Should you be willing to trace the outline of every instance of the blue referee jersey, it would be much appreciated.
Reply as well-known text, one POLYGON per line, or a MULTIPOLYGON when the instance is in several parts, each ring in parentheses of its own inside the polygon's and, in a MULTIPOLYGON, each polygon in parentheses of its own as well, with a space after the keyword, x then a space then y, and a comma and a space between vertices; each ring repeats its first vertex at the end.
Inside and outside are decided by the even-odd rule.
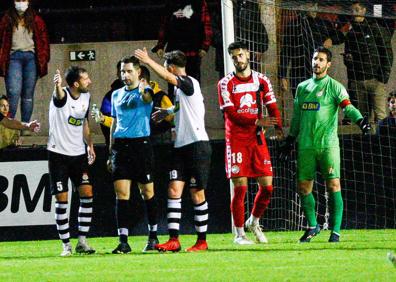
POLYGON ((133 138, 146 137, 150 136, 150 117, 152 109, 152 103, 144 103, 138 88, 135 88, 129 91, 125 86, 113 92, 112 97, 112 103, 111 116, 117 119, 117 124, 113 136, 115 138, 133 138))

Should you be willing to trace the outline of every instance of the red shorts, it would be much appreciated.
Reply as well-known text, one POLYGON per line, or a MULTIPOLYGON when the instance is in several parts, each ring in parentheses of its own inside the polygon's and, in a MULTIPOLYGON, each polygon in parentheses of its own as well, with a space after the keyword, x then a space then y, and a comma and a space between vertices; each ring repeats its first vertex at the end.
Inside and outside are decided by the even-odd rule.
POLYGON ((226 147, 225 160, 226 172, 227 178, 242 177, 250 177, 254 178, 262 176, 272 176, 272 168, 270 156, 265 140, 262 145, 258 145, 256 139, 249 142, 242 141, 234 139, 226 143, 226 147))

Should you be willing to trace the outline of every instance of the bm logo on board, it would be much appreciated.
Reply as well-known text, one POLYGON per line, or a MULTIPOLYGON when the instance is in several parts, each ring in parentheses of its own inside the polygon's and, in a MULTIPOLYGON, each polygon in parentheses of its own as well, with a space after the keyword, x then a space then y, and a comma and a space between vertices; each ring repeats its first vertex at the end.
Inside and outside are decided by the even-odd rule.
POLYGON ((302 110, 309 111, 319 111, 320 107, 320 104, 317 102, 304 102, 302 105, 302 110))

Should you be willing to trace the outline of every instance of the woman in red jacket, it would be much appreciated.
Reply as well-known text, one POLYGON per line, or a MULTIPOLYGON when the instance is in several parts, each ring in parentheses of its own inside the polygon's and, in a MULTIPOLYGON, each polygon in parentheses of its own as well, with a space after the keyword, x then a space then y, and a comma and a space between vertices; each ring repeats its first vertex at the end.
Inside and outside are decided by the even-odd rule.
POLYGON ((21 98, 21 118, 22 122, 29 122, 33 111, 33 103, 34 91, 37 79, 47 74, 47 67, 50 57, 49 41, 46 26, 43 20, 32 8, 28 0, 15 0, 13 5, 4 15, 0 23, 0 75, 5 77, 6 90, 10 105, 10 117, 14 118, 16 114, 20 96, 21 98))

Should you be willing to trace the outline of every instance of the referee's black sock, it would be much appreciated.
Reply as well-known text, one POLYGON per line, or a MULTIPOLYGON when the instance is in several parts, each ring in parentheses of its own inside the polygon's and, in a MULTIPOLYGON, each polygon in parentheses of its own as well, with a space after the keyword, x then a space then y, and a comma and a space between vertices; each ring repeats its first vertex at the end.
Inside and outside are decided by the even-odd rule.
POLYGON ((119 240, 122 243, 127 243, 128 239, 128 221, 129 201, 127 200, 121 200, 117 199, 116 202, 116 217, 118 230, 119 240))

